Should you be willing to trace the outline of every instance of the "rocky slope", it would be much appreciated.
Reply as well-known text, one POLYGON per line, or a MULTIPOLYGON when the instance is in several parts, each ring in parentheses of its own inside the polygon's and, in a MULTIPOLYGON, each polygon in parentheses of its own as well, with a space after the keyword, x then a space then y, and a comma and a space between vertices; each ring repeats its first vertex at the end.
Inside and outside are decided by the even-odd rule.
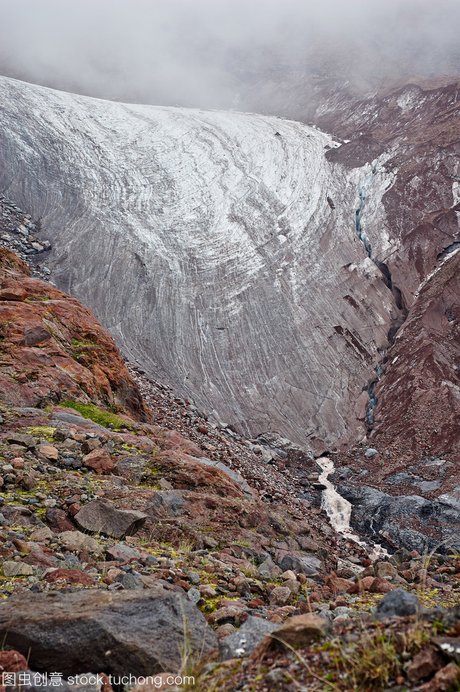
MULTIPOLYGON (((250 442, 203 419, 190 402, 183 401, 130 367, 151 406, 146 405, 112 342, 88 310, 52 286, 30 276, 27 265, 7 249, 0 250, 0 310, 7 313, 0 346, 0 451, 1 459, 0 530, 1 580, 0 629, 3 645, 0 660, 1 671, 29 675, 60 670, 60 689, 75 690, 71 677, 91 671, 101 677, 90 689, 108 692, 119 675, 151 675, 166 685, 166 672, 194 675, 194 689, 292 689, 300 682, 313 690, 326 673, 332 656, 339 657, 338 640, 347 652, 357 632, 376 657, 384 656, 384 674, 372 662, 362 670, 364 686, 371 680, 377 690, 386 677, 418 690, 420 681, 432 678, 429 690, 444 690, 458 675, 454 653, 458 638, 458 612, 450 608, 458 601, 460 565, 454 557, 436 555, 428 563, 415 552, 399 551, 393 558, 370 563, 366 549, 335 535, 321 510, 296 496, 296 483, 315 496, 320 491, 305 475, 297 477, 295 451, 282 455, 250 442), (402 615, 408 643, 402 649, 394 638, 395 622, 378 625, 375 619, 402 615), (308 656, 313 667, 299 668, 291 647, 301 647, 301 656, 308 656), (368 611, 381 601, 374 616, 368 611)), ((343 661, 344 671, 336 680, 338 689, 348 689, 356 671, 343 661)), ((23 240, 22 250, 27 257, 28 244, 23 240)))
MULTIPOLYGON (((260 116, 124 106, 86 99, 2 79, 2 185, 47 221, 47 239, 31 241, 28 251, 45 260, 56 280, 90 302, 134 362, 198 406, 192 417, 202 412, 240 432, 259 434, 266 457, 272 448, 289 450, 289 443, 266 431, 275 431, 296 441, 304 452, 339 451, 336 461, 341 492, 354 501, 352 524, 389 548, 411 545, 421 551, 456 539, 460 518, 458 500, 459 442, 458 229, 458 89, 456 83, 443 80, 391 86, 371 96, 359 99, 343 86, 322 80, 309 95, 309 118, 341 137, 335 139, 309 126, 260 116), (377 449, 374 458, 364 456, 369 447, 377 449)), ((282 497, 301 494, 316 505, 319 501, 307 484, 317 471, 310 458, 298 450, 288 456, 296 468, 294 484, 282 483, 282 497)), ((15 236, 19 252, 29 230, 26 222, 15 236)), ((306 103, 299 101, 294 116, 305 117, 306 103)), ((263 471, 251 472, 263 480, 268 465, 254 465, 263 471)), ((276 498, 276 482, 265 491, 276 498)))
POLYGON ((391 292, 356 235, 355 218, 360 186, 365 180, 370 197, 362 218, 380 229, 382 246, 387 238, 386 221, 378 202, 394 180, 383 160, 353 169, 329 161, 325 154, 339 142, 313 127, 264 116, 122 105, 74 96, 2 78, 0 82, 0 98, 2 111, 0 189, 43 221, 53 246, 47 261, 56 283, 91 305, 130 358, 182 395, 191 396, 200 408, 248 435, 274 431, 305 447, 319 450, 347 439, 363 426, 365 397, 355 405, 387 340, 387 333, 398 312, 391 292))

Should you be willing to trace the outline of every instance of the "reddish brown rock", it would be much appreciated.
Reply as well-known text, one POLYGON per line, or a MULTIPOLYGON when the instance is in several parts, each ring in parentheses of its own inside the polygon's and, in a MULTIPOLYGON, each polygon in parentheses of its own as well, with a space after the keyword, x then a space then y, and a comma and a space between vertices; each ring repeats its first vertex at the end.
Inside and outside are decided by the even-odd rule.
POLYGON ((397 588, 396 586, 385 579, 375 578, 369 590, 372 593, 387 593, 397 588))
POLYGON ((432 680, 418 688, 419 692, 449 692, 456 689, 456 685, 460 682, 460 667, 454 663, 450 663, 436 673, 432 680))
POLYGON ((295 648, 300 647, 307 646, 317 639, 324 637, 329 628, 328 621, 324 618, 311 614, 304 614, 289 618, 282 626, 274 631, 271 635, 274 641, 284 643, 295 648))
POLYGON ((83 464, 87 467, 93 470, 98 474, 110 473, 114 468, 115 464, 110 455, 105 449, 100 448, 96 448, 83 457, 83 464))
POLYGON ((27 661, 24 656, 20 653, 16 651, 12 650, 5 650, 0 652, 0 672, 16 672, 28 670, 28 665, 27 661))
POLYGON ((431 648, 426 648, 419 652, 412 660, 407 667, 407 677, 412 682, 418 682, 430 676, 444 666, 444 660, 440 653, 431 648))
POLYGON ((48 583, 65 582, 63 583, 77 584, 85 586, 91 586, 95 585, 95 580, 88 574, 80 570, 77 570, 60 568, 46 574, 45 579, 48 583))
POLYGON ((51 530, 55 533, 60 533, 66 531, 75 531, 75 526, 66 513, 62 510, 58 508, 49 508, 46 513, 45 520, 51 530))

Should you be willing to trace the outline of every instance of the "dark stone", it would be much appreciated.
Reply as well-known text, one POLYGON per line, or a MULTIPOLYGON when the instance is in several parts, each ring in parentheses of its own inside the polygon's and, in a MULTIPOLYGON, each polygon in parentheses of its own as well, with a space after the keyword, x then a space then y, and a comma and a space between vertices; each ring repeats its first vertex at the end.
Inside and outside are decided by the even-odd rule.
POLYGON ((409 495, 391 496, 367 485, 358 487, 338 484, 337 489, 339 493, 353 504, 351 522, 352 526, 358 533, 370 536, 379 543, 383 539, 394 548, 404 547, 423 554, 437 548, 441 544, 439 551, 455 549, 460 549, 460 503, 445 501, 446 496, 441 496, 436 500, 430 500, 417 495, 409 495))
POLYGON ((68 593, 53 592, 41 594, 16 595, 0 605, 0 636, 4 646, 13 648, 27 656, 31 668, 41 671, 57 670, 67 677, 87 670, 104 671, 111 674, 151 675, 166 670, 180 671, 184 642, 188 645, 193 656, 205 656, 217 647, 217 640, 200 611, 178 593, 165 593, 156 589, 145 590, 113 592, 97 590, 68 593))
POLYGON ((285 571, 291 570, 298 573, 301 573, 307 576, 314 576, 318 574, 322 567, 321 561, 314 555, 306 553, 283 553, 281 550, 277 555, 277 563, 282 570, 285 571))
POLYGON ((11 433, 7 435, 7 440, 9 444, 22 446, 30 449, 36 446, 36 442, 37 442, 35 438, 28 434, 15 433, 11 433))
POLYGON ((416 595, 406 591, 403 589, 399 588, 387 593, 379 603, 375 610, 376 617, 379 619, 383 619, 395 616, 403 617, 416 614, 420 608, 420 604, 416 595))
POLYGON ((123 572, 122 574, 118 575, 114 581, 117 583, 121 584, 124 589, 128 590, 143 589, 144 587, 143 583, 139 577, 131 573, 127 572, 123 572))

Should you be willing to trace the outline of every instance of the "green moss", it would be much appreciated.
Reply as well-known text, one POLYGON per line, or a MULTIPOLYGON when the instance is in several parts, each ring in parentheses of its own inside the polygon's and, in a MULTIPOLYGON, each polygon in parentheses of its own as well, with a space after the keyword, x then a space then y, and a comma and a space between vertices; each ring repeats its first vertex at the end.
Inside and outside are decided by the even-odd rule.
POLYGON ((81 350, 89 348, 101 348, 101 346, 95 342, 88 340, 84 340, 72 339, 71 341, 71 345, 74 349, 81 350))
POLYGON ((129 454, 138 455, 140 451, 136 446, 130 444, 124 443, 123 443, 120 448, 129 454))
POLYGON ((39 302, 47 302, 51 300, 50 296, 43 294, 35 294, 26 298, 24 302, 30 303, 39 302))
POLYGON ((85 418, 89 419, 102 426, 107 428, 111 428, 117 431, 123 428, 128 428, 132 427, 129 423, 113 412, 99 408, 92 404, 84 404, 79 402, 66 400, 60 404, 64 407, 73 409, 78 412, 85 418))
POLYGON ((56 427, 46 426, 34 426, 26 428, 25 432, 35 437, 43 438, 47 440, 48 442, 52 442, 54 438, 54 434, 56 430, 56 427))

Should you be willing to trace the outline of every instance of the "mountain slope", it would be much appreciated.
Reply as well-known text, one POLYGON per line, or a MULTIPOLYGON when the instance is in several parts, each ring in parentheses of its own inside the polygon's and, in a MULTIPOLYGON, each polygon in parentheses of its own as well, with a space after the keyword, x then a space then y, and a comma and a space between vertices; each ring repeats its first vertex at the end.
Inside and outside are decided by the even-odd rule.
POLYGON ((360 186, 364 180, 369 198, 362 218, 378 230, 383 248, 388 240, 381 198, 394 181, 381 160, 354 170, 327 160, 325 152, 336 145, 328 134, 298 123, 263 116, 122 105, 75 96, 1 78, 0 189, 45 222, 54 247, 47 261, 59 286, 72 292, 91 306, 128 355, 183 394, 192 396, 200 407, 249 435, 273 430, 316 450, 356 435, 365 416, 367 394, 360 395, 387 340, 387 332, 397 312, 392 294, 356 234, 355 218, 360 186))

